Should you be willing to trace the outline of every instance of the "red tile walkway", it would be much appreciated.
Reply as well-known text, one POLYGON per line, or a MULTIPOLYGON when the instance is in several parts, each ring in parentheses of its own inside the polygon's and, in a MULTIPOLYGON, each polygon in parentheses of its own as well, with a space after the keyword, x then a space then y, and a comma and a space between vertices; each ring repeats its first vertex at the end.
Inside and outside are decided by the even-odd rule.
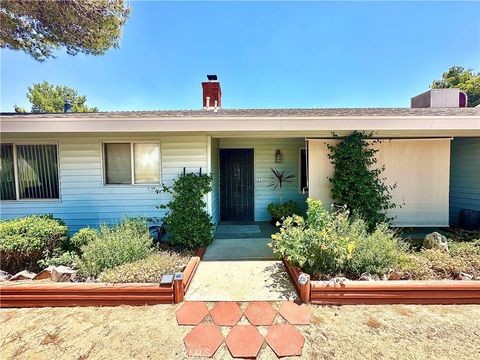
POLYGON ((209 324, 197 325, 196 327, 185 336, 184 341, 185 346, 187 350, 188 356, 201 357, 199 356, 208 357, 212 357, 222 343, 224 339, 217 325, 209 324))
POLYGON ((263 337, 260 333, 255 326, 249 325, 237 325, 232 328, 228 335, 226 337, 225 342, 232 356, 232 357, 251 358, 255 358, 258 354, 263 343, 263 337))
POLYGON ((218 302, 209 312, 205 303, 201 302, 185 302, 176 312, 177 321, 179 325, 197 325, 185 336, 184 341, 188 356, 197 357, 195 356, 212 357, 224 340, 228 349, 233 357, 250 358, 256 358, 260 351, 264 340, 278 357, 291 356, 301 356, 305 338, 293 324, 306 325, 310 323, 311 314, 309 309, 304 305, 299 305, 289 302, 283 302, 278 312, 288 323, 273 323, 277 315, 276 309, 269 302, 252 302, 247 304, 245 311, 245 317, 253 325, 236 325, 241 318, 243 313, 238 303, 234 302, 218 302), (269 326, 267 335, 263 338, 256 326, 269 326), (220 331, 219 326, 231 326, 225 339, 220 331), (209 313, 215 324, 198 324, 206 318, 209 313))
POLYGON ((288 322, 293 325, 306 325, 310 324, 311 317, 311 313, 309 308, 305 305, 299 305, 292 302, 284 302, 280 307, 279 312, 282 317, 288 322))
POLYGON ((267 326, 272 324, 277 314, 277 312, 270 303, 266 302, 250 302, 247 307, 244 313, 246 317, 252 325, 259 326, 267 326))
POLYGON ((243 312, 237 302, 217 302, 214 306, 210 313, 213 320, 217 325, 226 326, 232 326, 236 325, 242 316, 243 312))
POLYGON ((177 321, 179 325, 196 325, 200 323, 209 313, 208 309, 204 302, 185 302, 176 312, 177 321))

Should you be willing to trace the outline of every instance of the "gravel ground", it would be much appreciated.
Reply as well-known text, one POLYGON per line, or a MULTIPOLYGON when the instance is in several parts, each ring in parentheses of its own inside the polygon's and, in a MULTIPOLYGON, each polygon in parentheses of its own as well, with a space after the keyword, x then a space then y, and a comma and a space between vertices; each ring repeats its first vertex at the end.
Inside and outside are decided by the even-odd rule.
MULTIPOLYGON (((1 359, 187 359, 182 340, 191 327, 181 327, 176 324, 174 312, 177 306, 167 305, 143 307, 85 308, 0 309, 1 359)), ((312 306, 312 325, 297 327, 306 338, 302 359, 459 359, 480 359, 480 306, 356 306, 328 307, 312 306)), ((259 359, 275 359, 276 355, 264 342, 259 359)), ((215 355, 214 359, 231 359, 230 354, 223 343, 215 355)), ((260 332, 265 335, 267 328, 260 328, 260 332)), ((229 328, 221 328, 225 336, 229 328)), ((283 321, 277 317, 276 322, 283 321)))

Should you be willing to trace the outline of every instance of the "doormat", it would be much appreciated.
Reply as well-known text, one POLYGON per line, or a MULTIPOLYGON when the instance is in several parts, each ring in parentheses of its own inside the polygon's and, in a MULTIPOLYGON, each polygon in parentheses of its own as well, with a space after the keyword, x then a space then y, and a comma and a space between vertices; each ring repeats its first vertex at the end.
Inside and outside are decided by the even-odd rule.
POLYGON ((241 233, 245 234, 260 233, 260 229, 258 225, 227 225, 223 224, 225 225, 218 225, 217 229, 217 233, 222 234, 237 234, 241 233))

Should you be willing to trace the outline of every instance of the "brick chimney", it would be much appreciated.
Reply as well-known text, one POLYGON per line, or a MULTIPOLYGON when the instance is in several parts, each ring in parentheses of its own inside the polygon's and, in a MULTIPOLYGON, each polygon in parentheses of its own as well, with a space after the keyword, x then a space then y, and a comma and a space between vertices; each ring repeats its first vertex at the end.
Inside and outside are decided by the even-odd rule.
POLYGON ((221 108, 221 94, 222 96, 220 84, 218 81, 217 75, 207 75, 208 82, 202 82, 203 96, 203 108, 207 110, 221 108))

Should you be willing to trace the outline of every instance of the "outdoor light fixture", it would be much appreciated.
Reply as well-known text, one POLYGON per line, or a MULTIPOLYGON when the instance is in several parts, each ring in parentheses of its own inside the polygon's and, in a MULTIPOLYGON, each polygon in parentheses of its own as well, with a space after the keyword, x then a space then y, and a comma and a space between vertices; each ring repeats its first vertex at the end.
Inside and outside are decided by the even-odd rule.
POLYGON ((281 163, 282 161, 282 155, 280 150, 278 148, 275 152, 275 162, 277 163, 281 163))

